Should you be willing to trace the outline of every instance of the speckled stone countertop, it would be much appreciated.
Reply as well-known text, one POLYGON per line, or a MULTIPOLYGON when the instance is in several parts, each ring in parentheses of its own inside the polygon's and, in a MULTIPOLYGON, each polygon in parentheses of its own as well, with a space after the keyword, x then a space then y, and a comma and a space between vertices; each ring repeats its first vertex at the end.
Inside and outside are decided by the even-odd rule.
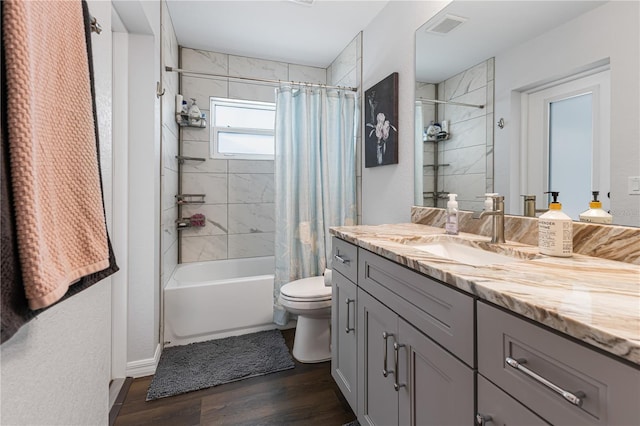
POLYGON ((442 281, 479 298, 488 301, 631 362, 640 365, 640 265, 575 254, 570 259, 539 255, 537 246, 508 241, 504 244, 490 244, 487 237, 466 233, 455 236, 445 235, 443 229, 414 223, 370 226, 331 227, 331 234, 395 262, 442 281), (453 238, 465 245, 473 246, 519 258, 514 262, 484 266, 472 266, 433 255, 413 246, 453 238))

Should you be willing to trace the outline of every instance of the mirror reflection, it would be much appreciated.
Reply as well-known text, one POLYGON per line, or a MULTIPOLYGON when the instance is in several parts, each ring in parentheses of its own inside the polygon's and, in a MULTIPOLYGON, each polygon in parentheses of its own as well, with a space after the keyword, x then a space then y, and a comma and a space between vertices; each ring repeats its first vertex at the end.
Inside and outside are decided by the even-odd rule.
POLYGON ((503 2, 474 1, 454 1, 416 31, 415 200, 417 205, 445 207, 448 193, 457 193, 461 210, 482 210, 484 193, 499 193, 505 196, 506 213, 537 216, 546 210, 550 199, 548 191, 558 192, 564 211, 576 220, 586 211, 591 218, 596 208, 611 214, 613 224, 640 226, 640 150, 639 59, 640 45, 639 24, 640 8, 637 2, 572 1, 560 2, 512 1, 503 2))

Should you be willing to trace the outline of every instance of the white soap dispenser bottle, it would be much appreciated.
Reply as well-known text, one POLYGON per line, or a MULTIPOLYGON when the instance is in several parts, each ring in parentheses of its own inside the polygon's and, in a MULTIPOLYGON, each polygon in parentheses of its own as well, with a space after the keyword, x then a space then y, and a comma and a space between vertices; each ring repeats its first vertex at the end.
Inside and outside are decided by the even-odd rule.
POLYGON ((494 206, 493 197, 494 197, 498 195, 498 193, 485 193, 484 208, 485 211, 493 211, 493 204, 494 206))
POLYGON ((538 218, 539 250, 541 254, 560 257, 569 257, 572 255, 573 243, 573 220, 561 210, 562 206, 557 200, 559 192, 547 192, 552 194, 553 201, 549 205, 549 210, 538 218))
POLYGON ((580 221, 585 222, 608 224, 612 224, 612 215, 605 211, 602 207, 602 203, 598 199, 599 191, 592 191, 593 196, 593 200, 589 204, 589 210, 582 212, 579 216, 580 221))
POLYGON ((458 203, 456 200, 457 194, 448 194, 450 200, 447 202, 446 219, 445 230, 446 234, 452 235, 456 235, 459 233, 458 224, 458 203))

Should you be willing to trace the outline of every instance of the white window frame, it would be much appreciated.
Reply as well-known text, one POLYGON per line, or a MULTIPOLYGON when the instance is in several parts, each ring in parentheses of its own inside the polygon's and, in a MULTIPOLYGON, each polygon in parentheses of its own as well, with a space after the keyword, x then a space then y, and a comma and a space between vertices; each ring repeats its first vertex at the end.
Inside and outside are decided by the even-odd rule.
POLYGON ((275 136, 275 122, 273 130, 253 128, 233 127, 220 127, 214 125, 215 117, 215 105, 238 107, 244 106, 253 109, 258 109, 275 111, 275 103, 222 98, 210 97, 210 119, 211 123, 210 130, 210 157, 216 159, 263 160, 275 160, 275 138, 274 141, 274 154, 257 154, 235 153, 220 153, 218 147, 218 135, 220 132, 227 133, 232 133, 275 136))

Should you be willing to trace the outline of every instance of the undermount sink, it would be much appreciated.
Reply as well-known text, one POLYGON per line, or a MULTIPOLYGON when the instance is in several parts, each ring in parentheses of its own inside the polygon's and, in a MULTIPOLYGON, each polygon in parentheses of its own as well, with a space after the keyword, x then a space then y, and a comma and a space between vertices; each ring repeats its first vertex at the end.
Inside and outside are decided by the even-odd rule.
POLYGON ((504 264, 524 260, 518 257, 513 257, 489 251, 452 241, 438 241, 424 244, 412 245, 412 248, 427 252, 434 255, 452 260, 457 262, 474 266, 483 266, 495 264, 504 264))

